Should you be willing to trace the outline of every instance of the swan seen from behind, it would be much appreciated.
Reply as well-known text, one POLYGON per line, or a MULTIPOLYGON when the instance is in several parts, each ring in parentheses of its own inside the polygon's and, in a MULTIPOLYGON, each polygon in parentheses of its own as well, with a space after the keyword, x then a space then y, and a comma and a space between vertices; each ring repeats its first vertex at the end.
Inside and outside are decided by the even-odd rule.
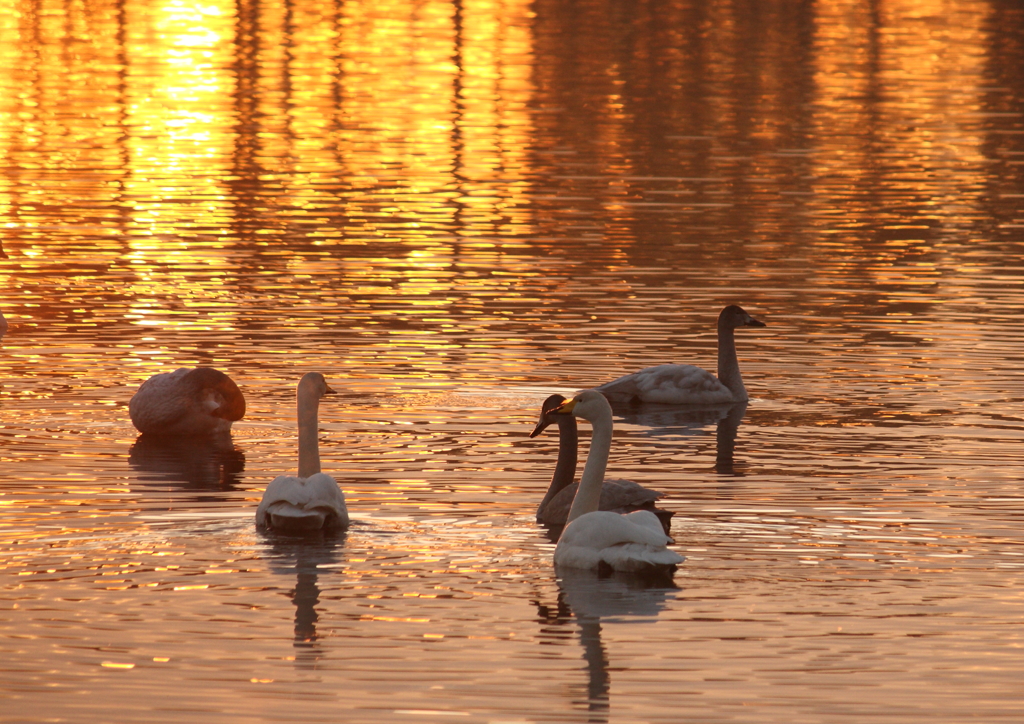
MULTIPOLYGON (((564 525, 579 485, 574 479, 578 456, 578 430, 576 420, 571 414, 557 414, 556 410, 567 398, 554 393, 543 402, 538 423, 529 437, 536 437, 552 424, 557 425, 559 433, 559 448, 557 461, 550 485, 537 511, 537 521, 542 524, 552 526, 564 525)), ((663 494, 645 487, 633 481, 622 479, 607 479, 603 481, 598 509, 624 513, 640 510, 648 510, 657 515, 667 535, 673 512, 654 507, 656 502, 663 494)))
POLYGON ((141 385, 129 402, 129 415, 133 424, 141 433, 156 435, 212 435, 228 433, 233 423, 244 416, 246 407, 244 395, 227 374, 209 367, 184 368, 152 376, 141 385))
POLYGON ((612 440, 612 410, 606 398, 596 390, 585 390, 560 406, 555 414, 570 414, 590 421, 593 428, 591 444, 579 486, 568 516, 568 522, 557 543, 554 558, 556 566, 596 570, 608 569, 639 573, 673 567, 684 560, 682 556, 666 547, 673 540, 665 533, 657 516, 646 509, 624 514, 599 510, 599 502, 612 440))
POLYGON ((718 318, 718 377, 697 366, 681 364, 666 364, 649 367, 638 372, 624 376, 596 388, 612 401, 675 404, 717 405, 748 401, 749 397, 742 380, 736 351, 734 330, 741 327, 766 327, 765 323, 754 318, 737 305, 729 305, 723 309, 718 318))
POLYGON ((256 513, 256 527, 279 533, 301 535, 348 528, 349 518, 343 493, 334 478, 321 471, 318 444, 318 407, 323 395, 333 393, 322 374, 312 371, 304 375, 298 385, 296 396, 298 429, 298 476, 280 475, 267 486, 256 513))

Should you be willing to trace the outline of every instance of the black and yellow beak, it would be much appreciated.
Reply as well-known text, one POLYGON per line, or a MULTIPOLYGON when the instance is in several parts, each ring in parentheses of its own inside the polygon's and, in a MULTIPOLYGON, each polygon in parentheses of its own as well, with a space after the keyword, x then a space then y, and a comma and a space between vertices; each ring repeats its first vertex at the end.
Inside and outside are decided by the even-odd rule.
POLYGON ((555 409, 553 410, 553 414, 571 414, 577 402, 577 398, 574 398, 566 401, 561 404, 555 409))

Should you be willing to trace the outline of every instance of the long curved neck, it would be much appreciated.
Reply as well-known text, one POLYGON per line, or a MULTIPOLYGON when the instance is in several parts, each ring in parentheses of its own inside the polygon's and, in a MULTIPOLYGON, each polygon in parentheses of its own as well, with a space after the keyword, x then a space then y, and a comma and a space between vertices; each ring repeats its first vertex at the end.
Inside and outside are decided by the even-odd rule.
POLYGON ((584 514, 598 510, 612 439, 612 421, 610 412, 591 421, 593 430, 590 447, 578 490, 574 499, 567 519, 567 523, 584 514))
POLYGON ((735 344, 734 330, 730 327, 725 326, 720 322, 718 328, 718 377, 720 382, 731 390, 736 401, 748 401, 748 395, 741 376, 735 344))
POLYGON ((553 476, 546 494, 537 510, 541 512, 558 493, 573 482, 577 465, 578 453, 578 427, 575 418, 569 415, 563 415, 558 418, 559 440, 559 448, 558 457, 553 476))
POLYGON ((321 472, 318 444, 318 408, 319 400, 314 391, 301 386, 297 393, 298 447, 298 477, 305 478, 321 472))

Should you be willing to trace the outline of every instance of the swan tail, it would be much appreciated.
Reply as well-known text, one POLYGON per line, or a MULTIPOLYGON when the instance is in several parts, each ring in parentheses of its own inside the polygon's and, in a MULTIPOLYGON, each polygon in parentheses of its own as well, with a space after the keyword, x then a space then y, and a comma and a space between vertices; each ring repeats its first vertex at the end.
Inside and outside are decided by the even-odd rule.
POLYGON ((347 527, 348 523, 347 511, 340 513, 335 509, 328 507, 308 508, 295 506, 282 500, 267 507, 257 519, 257 526, 277 532, 292 535, 302 535, 323 530, 334 530, 347 527))
POLYGON ((346 528, 350 524, 343 493, 333 478, 325 473, 319 473, 304 479, 290 476, 279 476, 268 485, 256 514, 256 523, 258 527, 291 534, 304 534, 321 530, 346 528))
POLYGON ((600 559, 616 571, 639 572, 652 568, 674 566, 684 561, 684 557, 674 551, 664 548, 660 548, 638 543, 626 543, 607 548, 601 551, 600 559))
POLYGON ((302 534, 322 530, 327 519, 327 512, 321 509, 308 510, 294 506, 285 502, 278 502, 267 511, 267 527, 282 533, 302 534))

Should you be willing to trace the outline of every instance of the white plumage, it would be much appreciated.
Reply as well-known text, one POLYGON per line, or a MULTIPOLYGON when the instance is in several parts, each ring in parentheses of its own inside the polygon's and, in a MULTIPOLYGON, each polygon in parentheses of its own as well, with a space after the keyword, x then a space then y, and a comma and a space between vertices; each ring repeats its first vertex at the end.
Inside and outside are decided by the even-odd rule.
POLYGON ((654 568, 671 567, 683 561, 683 557, 666 547, 673 540, 665 533, 657 516, 646 510, 625 514, 597 510, 612 440, 612 411, 607 399, 597 390, 585 390, 561 406, 558 412, 571 414, 589 420, 593 427, 591 445, 581 480, 568 517, 568 523, 559 539, 554 556, 556 566, 591 569, 606 567, 619 571, 640 572, 654 568))
POLYGON ((664 531, 660 521, 654 514, 643 510, 625 514, 599 510, 585 514, 571 522, 562 533, 556 548, 555 563, 561 566, 594 570, 600 568, 603 563, 615 570, 637 572, 657 566, 671 566, 684 561, 683 557, 666 547, 673 540, 664 531))
POLYGON ((645 402, 649 403, 714 405, 748 401, 749 397, 742 380, 735 345, 734 330, 739 327, 765 327, 764 323, 752 317, 739 306, 731 305, 723 309, 718 318, 718 377, 697 366, 681 364, 666 364, 649 367, 595 388, 612 401, 645 402))
POLYGON ((322 374, 311 371, 302 377, 296 393, 298 430, 298 476, 278 476, 267 487, 256 513, 256 527, 282 533, 298 535, 348 527, 349 519, 343 493, 333 477, 321 472, 318 445, 318 407, 322 395, 334 392, 327 384, 322 374))
POLYGON ((198 367, 194 368, 181 368, 172 372, 154 375, 144 382, 129 401, 129 415, 135 427, 142 433, 157 435, 204 435, 228 433, 233 422, 242 418, 246 408, 243 394, 228 375, 212 368, 198 367))
POLYGON ((257 511, 257 526, 281 532, 296 533, 315 532, 324 529, 348 527, 349 520, 344 496, 333 476, 320 472, 305 478, 290 476, 279 476, 268 485, 257 511))

